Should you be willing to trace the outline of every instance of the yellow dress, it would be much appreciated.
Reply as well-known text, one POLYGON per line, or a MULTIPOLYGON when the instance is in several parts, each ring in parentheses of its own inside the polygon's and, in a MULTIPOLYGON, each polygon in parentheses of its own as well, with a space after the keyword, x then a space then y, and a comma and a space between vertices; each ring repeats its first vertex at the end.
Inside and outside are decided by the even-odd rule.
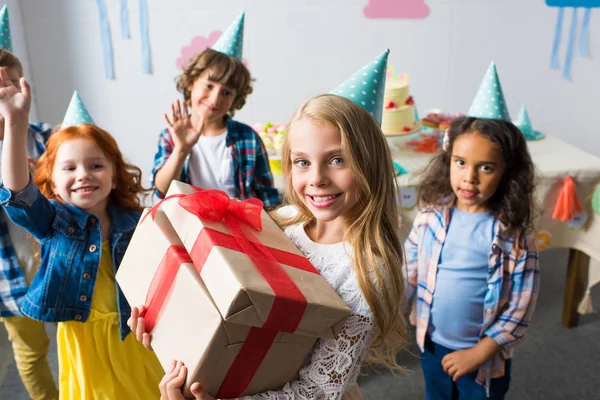
POLYGON ((111 400, 160 399, 158 385, 165 373, 154 353, 146 349, 138 342, 133 334, 129 334, 123 342, 120 337, 119 320, 114 274, 109 243, 105 240, 102 244, 101 260, 93 294, 90 318, 84 323, 73 321, 59 322, 57 332, 57 339, 59 370, 59 397, 66 400, 93 399, 111 400))

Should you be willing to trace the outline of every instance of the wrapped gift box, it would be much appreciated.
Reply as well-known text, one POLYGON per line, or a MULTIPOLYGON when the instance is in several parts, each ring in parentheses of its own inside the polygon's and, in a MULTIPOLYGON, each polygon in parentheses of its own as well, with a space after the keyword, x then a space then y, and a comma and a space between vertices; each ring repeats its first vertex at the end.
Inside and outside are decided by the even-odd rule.
POLYGON ((117 280, 131 305, 148 304, 148 293, 163 293, 153 297, 151 319, 152 345, 165 370, 175 358, 188 366, 187 393, 192 382, 199 382, 205 385, 212 396, 227 398, 277 389, 293 379, 310 354, 317 338, 335 338, 350 313, 349 309, 258 203, 251 214, 242 203, 235 201, 224 208, 220 205, 213 209, 214 197, 224 199, 212 190, 199 194, 195 188, 179 182, 174 182, 159 210, 142 220, 136 230, 117 274, 117 280), (239 214, 254 215, 254 224, 262 225, 260 232, 243 221, 233 221, 236 207, 239 214))

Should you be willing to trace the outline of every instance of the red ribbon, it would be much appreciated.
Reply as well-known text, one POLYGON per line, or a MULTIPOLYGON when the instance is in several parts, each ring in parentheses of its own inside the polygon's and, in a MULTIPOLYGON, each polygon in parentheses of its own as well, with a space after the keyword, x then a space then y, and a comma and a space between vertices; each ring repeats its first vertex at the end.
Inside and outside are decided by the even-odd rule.
POLYGON ((193 263, 185 247, 181 245, 171 245, 167 250, 156 271, 147 294, 145 302, 145 307, 141 314, 144 319, 146 332, 150 333, 154 328, 178 271, 180 267, 183 263, 193 263))
MULTIPOLYGON (((272 345, 278 332, 294 332, 301 320, 307 304, 306 299, 300 290, 279 264, 284 264, 317 274, 319 273, 306 258, 263 245, 243 224, 257 231, 263 230, 261 216, 263 203, 259 199, 232 200, 224 192, 216 190, 205 190, 194 187, 195 193, 188 195, 180 194, 169 196, 161 201, 146 215, 151 214, 153 219, 160 204, 168 199, 179 198, 179 204, 186 210, 202 219, 218 222, 222 220, 232 234, 227 234, 204 226, 196 240, 189 255, 199 273, 202 269, 209 254, 214 245, 245 253, 253 263, 257 270, 274 291, 275 299, 267 319, 261 328, 252 327, 240 351, 233 362, 222 382, 217 394, 218 398, 232 398, 241 396, 249 384, 272 345)), ((175 269, 162 262, 156 273, 148 295, 159 306, 147 305, 157 316, 169 291, 176 273, 158 272, 162 269, 175 269)), ((163 261, 174 256, 166 255, 163 261)), ((151 312, 147 309, 145 318, 151 312)))

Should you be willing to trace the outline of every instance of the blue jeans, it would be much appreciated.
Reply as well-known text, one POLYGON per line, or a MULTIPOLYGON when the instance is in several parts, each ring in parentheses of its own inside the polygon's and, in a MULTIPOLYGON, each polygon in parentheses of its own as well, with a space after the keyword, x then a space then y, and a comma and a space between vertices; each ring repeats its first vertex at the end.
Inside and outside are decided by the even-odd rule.
POLYGON ((454 383, 451 378, 444 370, 441 363, 444 356, 455 351, 434 343, 427 335, 425 343, 425 351, 421 353, 421 364, 425 380, 426 400, 484 400, 488 399, 497 400, 503 400, 509 388, 510 381, 511 359, 507 360, 505 366, 505 374, 503 377, 492 379, 490 387, 490 396, 487 398, 485 386, 476 382, 477 371, 468 374, 463 376, 454 383))

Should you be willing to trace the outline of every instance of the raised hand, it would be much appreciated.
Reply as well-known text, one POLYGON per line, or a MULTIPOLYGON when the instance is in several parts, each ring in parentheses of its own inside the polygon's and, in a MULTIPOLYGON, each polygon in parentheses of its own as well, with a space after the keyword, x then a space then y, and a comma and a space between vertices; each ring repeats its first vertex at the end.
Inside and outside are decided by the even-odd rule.
POLYGON ((8 123, 14 122, 27 123, 31 100, 31 94, 30 87, 24 78, 20 78, 19 84, 15 85, 8 76, 6 68, 2 67, 0 70, 0 113, 8 123))
POLYGON ((182 150, 188 154, 197 142, 201 134, 204 127, 204 120, 199 121, 199 123, 194 126, 188 112, 187 104, 184 102, 182 108, 180 100, 175 101, 177 102, 171 104, 171 118, 166 114, 162 114, 167 125, 168 131, 173 139, 175 148, 182 150))

